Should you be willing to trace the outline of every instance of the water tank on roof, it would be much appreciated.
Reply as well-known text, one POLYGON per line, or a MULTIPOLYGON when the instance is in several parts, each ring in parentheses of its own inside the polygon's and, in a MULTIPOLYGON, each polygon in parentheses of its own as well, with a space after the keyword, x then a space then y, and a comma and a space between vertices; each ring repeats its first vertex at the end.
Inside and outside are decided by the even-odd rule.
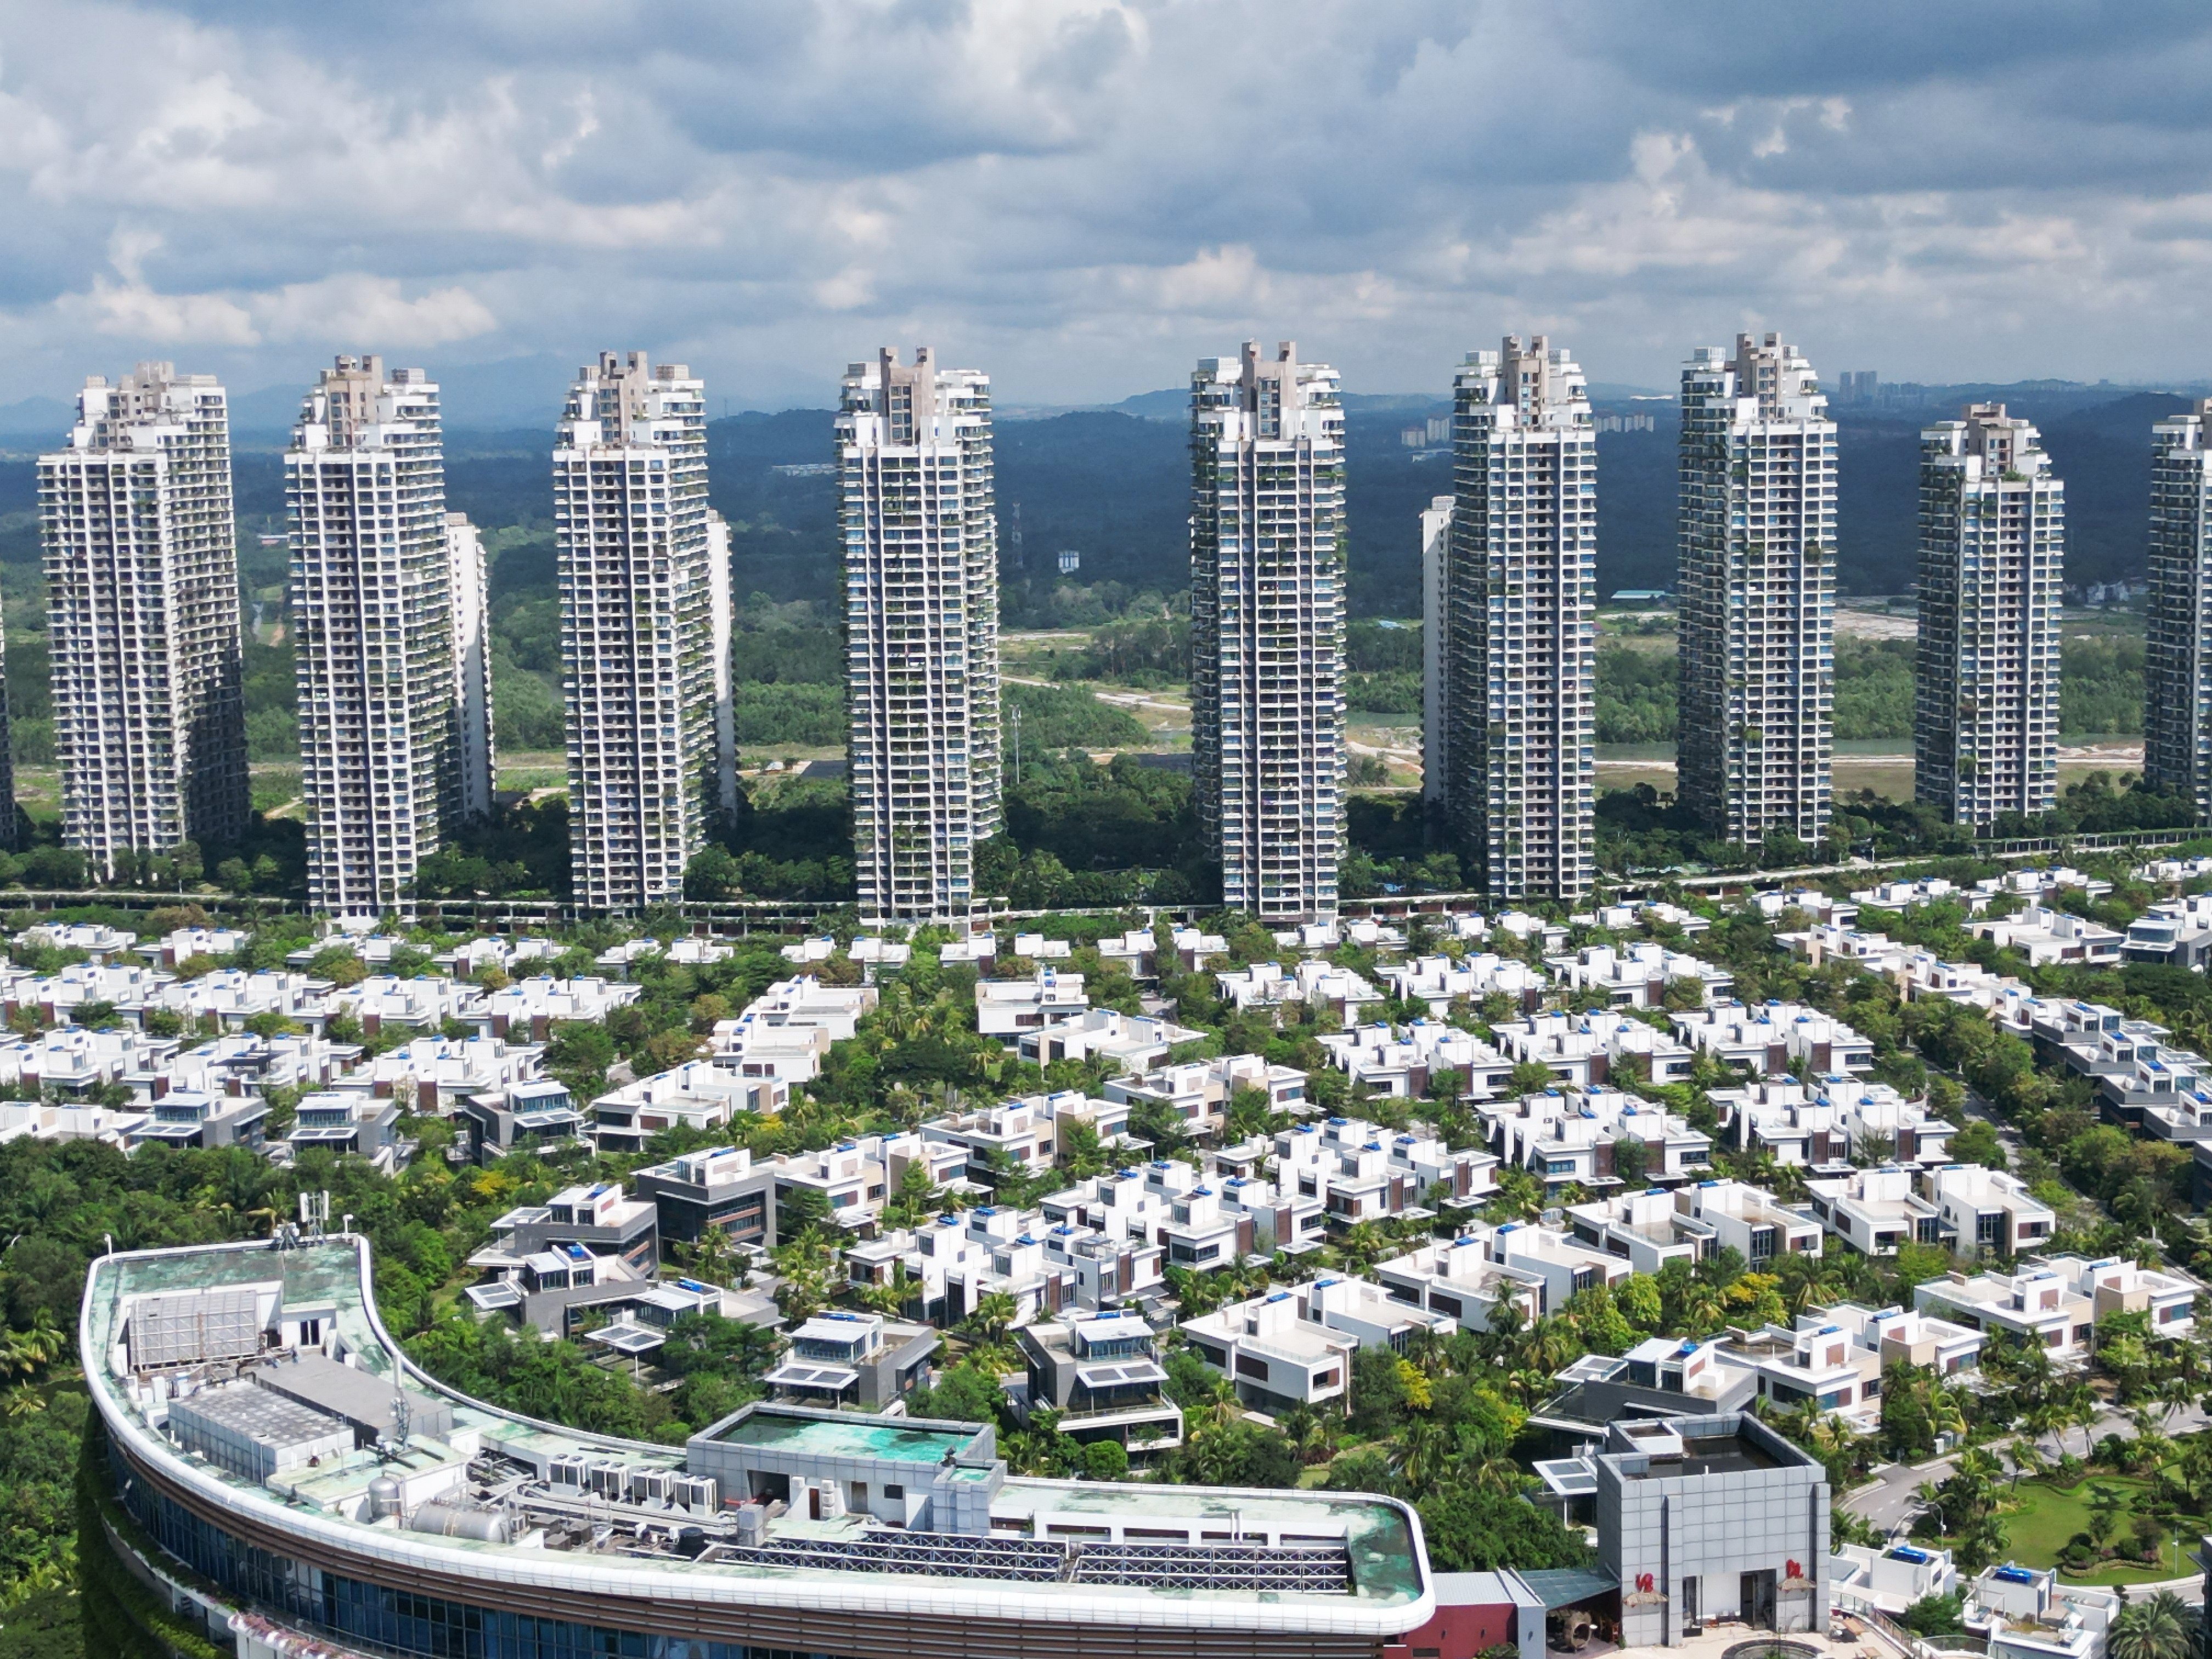
POLYGON ((368 1514, 372 1521, 400 1515, 403 1504, 403 1492, 399 1483, 389 1475, 377 1477, 370 1482, 368 1491, 368 1514))

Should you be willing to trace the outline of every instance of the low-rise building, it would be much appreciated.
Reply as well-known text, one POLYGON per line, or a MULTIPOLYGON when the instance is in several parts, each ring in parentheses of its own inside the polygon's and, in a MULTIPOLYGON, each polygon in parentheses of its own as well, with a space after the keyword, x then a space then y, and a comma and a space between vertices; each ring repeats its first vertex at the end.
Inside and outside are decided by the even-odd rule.
POLYGON ((2064 1274, 2037 1263, 2011 1273, 1991 1272, 1969 1276, 1956 1270, 1913 1286, 1914 1307, 1954 1324, 1985 1333, 2000 1332, 2044 1347, 2053 1360, 2077 1360, 2086 1356, 2093 1341, 2096 1310, 2092 1299, 2079 1293, 2064 1274))
POLYGON ((1583 1090, 1548 1090, 1516 1099, 1486 1103, 1478 1108, 1494 1150, 1504 1164, 1527 1169, 1554 1192, 1571 1184, 1598 1191, 1626 1182, 1619 1145, 1637 1142, 1637 1173, 1655 1184, 1670 1184, 1699 1176, 1711 1167, 1711 1138, 1652 1101, 1607 1086, 1594 1085, 1583 1090))
POLYGON ((1960 1254, 2009 1257, 2039 1249, 2051 1237, 2056 1223, 2054 1212, 2030 1193, 2027 1182, 2018 1176, 1976 1164, 1947 1164, 1923 1172, 1924 1194, 1936 1207, 1948 1243, 1960 1254))
POLYGON ((1091 1131, 1103 1146, 1121 1142, 1127 1127, 1128 1105, 1089 1097, 1078 1089, 1021 1097, 924 1121, 920 1129, 923 1140, 964 1149, 968 1157, 964 1174, 971 1180, 995 1186, 1002 1173, 1037 1174, 1053 1167, 1063 1151, 1062 1139, 1069 1124, 1080 1122, 1091 1131))
POLYGON ((1102 1007, 1020 1034, 1016 1047, 1020 1058, 1042 1066, 1061 1060, 1085 1062, 1096 1059, 1108 1060, 1124 1074, 1142 1075, 1164 1064, 1177 1046, 1199 1040, 1204 1034, 1158 1018, 1129 1015, 1102 1007))
POLYGON ((1416 1019, 1401 1027, 1381 1022, 1320 1038, 1339 1070, 1345 1071, 1356 1089, 1394 1098, 1417 1098, 1427 1096, 1435 1080, 1448 1071, 1455 1079, 1459 1099, 1489 1099, 1504 1086, 1516 1061, 1469 1033, 1431 1019, 1416 1019))
POLYGON ((150 1115, 143 1106, 118 1109, 93 1104, 68 1104, 34 1101, 0 1101, 0 1146, 18 1139, 59 1140, 97 1140, 128 1150, 137 1131, 150 1115))
POLYGON ((1970 1633, 1984 1641, 1990 1659, 2104 1659, 2106 1634, 2124 1605, 2123 1594, 2110 1589, 2061 1585, 2051 1570, 2024 1567, 2008 1563, 1989 1566, 1971 1583, 1965 1598, 1961 1618, 1970 1633))
POLYGON ((1168 1376, 1159 1361, 1154 1334, 1142 1317, 1113 1310, 1025 1326, 1018 1334, 1028 1379, 1027 1410, 1048 1407, 1056 1413, 1055 1427, 1081 1443, 1111 1438, 1127 1449, 1135 1461, 1180 1445, 1183 1431, 1182 1413, 1164 1392, 1168 1376))
MULTIPOLYGON (((404 1103, 409 1109, 420 1115, 450 1116, 472 1095, 501 1091, 511 1084, 535 1080, 540 1076, 544 1050, 541 1045, 510 1042, 480 1032, 465 1038, 422 1036, 366 1060, 345 1076, 343 1086, 364 1088, 370 1093, 404 1103)), ((253 1044, 264 1040, 247 1036, 218 1040, 223 1043, 253 1044)), ((319 1039, 305 1039, 319 1048, 333 1047, 319 1039)), ((276 1042, 304 1041, 279 1038, 276 1042)))
POLYGON ((1747 903, 1753 913, 1768 921, 1778 920, 1790 909, 1801 912, 1820 927, 1850 928, 1857 917, 1858 906, 1856 902, 1840 900, 1820 890, 1802 888, 1753 894, 1747 903))
POLYGON ((426 975, 405 979, 386 975, 374 975, 350 988, 338 988, 331 1001, 357 1019, 365 1036, 373 1037, 394 1030, 419 1034, 438 1034, 449 1024, 479 1019, 484 994, 473 985, 426 975))
POLYGON ((552 1079, 538 1079, 469 1097, 460 1103, 454 1120, 467 1133, 471 1157, 480 1164, 515 1152, 551 1153, 571 1149, 591 1150, 592 1145, 584 1133, 587 1120, 576 1106, 566 1085, 552 1079))
POLYGON ((539 976, 518 981, 484 997, 475 1015, 492 1036, 520 1042, 544 1043, 554 1024, 573 1022, 602 1024, 615 1010, 635 1002, 642 995, 642 986, 588 976, 566 980, 539 976))
POLYGON ((362 1156, 384 1174, 392 1175, 403 1164, 412 1142, 402 1142, 397 1132, 399 1108, 391 1100, 356 1091, 339 1092, 323 1091, 303 1095, 295 1104, 294 1126, 284 1139, 295 1154, 309 1148, 362 1156))
POLYGON ((1536 1224, 1514 1222, 1498 1224, 1476 1224, 1467 1229, 1467 1235, 1480 1241, 1492 1260, 1539 1285, 1539 1315, 1560 1313, 1577 1293, 1596 1287, 1613 1288, 1634 1271, 1629 1261, 1584 1243, 1566 1232, 1536 1224))
POLYGON ((1228 1107, 1237 1093, 1249 1088, 1265 1093, 1270 1111, 1299 1114, 1306 1110, 1305 1074, 1291 1067, 1274 1065, 1255 1054, 1240 1054, 1160 1066, 1144 1076, 1111 1079, 1104 1086, 1106 1099, 1133 1108, 1151 1102, 1168 1107, 1183 1121, 1183 1133, 1194 1136, 1216 1134, 1223 1128, 1228 1107))
POLYGON ((1274 1291, 1182 1322, 1184 1339, 1209 1366, 1231 1380, 1240 1399, 1263 1410, 1276 1411, 1297 1404, 1317 1405, 1348 1390, 1353 1354, 1361 1347, 1401 1347, 1414 1331, 1449 1332, 1455 1323, 1451 1318, 1409 1305, 1365 1279, 1326 1274, 1304 1285, 1274 1291))
POLYGON ((939 1188, 963 1179, 968 1156, 963 1147, 925 1140, 918 1133, 902 1132, 842 1140, 825 1149, 786 1154, 775 1161, 775 1202, 785 1204, 802 1188, 821 1194, 830 1222, 856 1235, 872 1229, 889 1194, 899 1188, 909 1168, 919 1168, 930 1187, 939 1188))
POLYGON ((680 1246, 696 1245, 709 1229, 723 1231, 734 1244, 768 1247, 777 1243, 774 1197, 777 1167, 773 1161, 756 1164, 749 1150, 725 1146, 686 1153, 634 1172, 631 1178, 639 1198, 655 1206, 658 1237, 664 1254, 672 1254, 680 1246))
POLYGON ((1320 1200, 1331 1222, 1340 1226, 1386 1218, 1422 1218, 1433 1213, 1432 1201, 1460 1207, 1481 1203, 1497 1189, 1498 1158, 1480 1148, 1451 1149, 1428 1125, 1412 1125, 1403 1131, 1390 1132, 1362 1120, 1334 1117, 1322 1123, 1304 1122, 1279 1133, 1274 1139, 1278 1178, 1283 1191, 1320 1200))
POLYGON ((778 1079, 747 1078, 707 1060, 690 1060, 665 1072, 621 1085, 593 1099, 589 1133, 603 1153, 641 1152, 653 1135, 677 1128, 697 1133, 720 1128, 741 1114, 773 1114, 783 1111, 789 1100, 788 1085, 778 1079))
POLYGON ((1808 1180, 1807 1206, 1827 1231, 1863 1255, 1893 1256, 1905 1244, 1939 1245, 1946 1242, 1946 1225, 1936 1206, 1915 1191, 1916 1170, 1889 1164, 1871 1170, 1855 1170, 1845 1176, 1808 1180))
POLYGON ((311 1032, 320 1032, 328 1018, 338 1011, 336 987, 330 981, 293 971, 252 971, 223 968, 188 980, 175 981, 160 987, 149 1000, 147 1009, 161 1009, 179 1015, 188 1030, 205 1029, 210 1023, 222 1031, 241 1031, 256 1016, 274 1016, 291 1022, 311 1032))
POLYGON ((1673 1013, 1670 1019, 1678 1037, 1693 1048, 1704 1049, 1726 1064, 1747 1069, 1756 1077, 1787 1071, 1802 1061, 1816 1073, 1863 1073, 1872 1066, 1872 1043, 1844 1022, 1800 1004, 1773 1000, 1753 1007, 1735 1001, 1673 1013))
MULTIPOLYGON (((267 1037, 245 1033, 210 1038, 179 1053, 168 1066, 169 1086, 225 1095, 266 1094, 270 1089, 337 1089, 371 1095, 379 1094, 377 1073, 360 1064, 364 1052, 360 1045, 337 1042, 304 1031, 267 1037)), ((397 1096, 399 1091, 386 1089, 385 1096, 397 1096)))
POLYGON ((1726 994, 1733 981, 1731 974, 1656 941, 1639 941, 1624 946, 1590 945, 1571 955, 1547 956, 1546 962, 1562 983, 1575 992, 1604 995, 1614 1007, 1660 1007, 1670 985, 1680 983, 1703 1005, 1726 994))
POLYGON ((1783 1632, 1826 1632, 1829 1619, 1829 1487, 1822 1464, 1747 1412, 1659 1421, 1632 1420, 1611 1424, 1603 1449, 1587 1461, 1594 1486, 1599 1565, 1620 1585, 1622 1642, 1628 1646, 1674 1645, 1707 1620, 1733 1616, 1749 1627, 1783 1632))
POLYGON ((2162 963, 2202 971, 2212 962, 2212 895, 2198 894, 2155 904, 2130 925, 2121 942, 2120 955, 2126 962, 2162 963))
POLYGON ((1006 1039, 1085 1012, 1090 1006, 1083 976, 1042 964, 1031 978, 1018 980, 979 980, 975 988, 979 1034, 1006 1039))
POLYGON ((2005 917, 1978 919, 1968 925, 1971 933, 1992 940, 1999 948, 2020 951, 2033 967, 2066 965, 2096 967, 2117 965, 2120 959, 2124 935, 2078 915, 2036 905, 2005 917))
POLYGON ((139 936, 134 933, 116 928, 103 923, 54 921, 32 925, 13 937, 15 948, 26 951, 48 949, 66 953, 81 953, 89 961, 100 964, 136 950, 139 936))
POLYGON ((1431 1018, 1444 1018, 1454 1002, 1464 1000, 1478 1008, 1492 996, 1504 997, 1511 1010, 1531 1012, 1540 1002, 1549 981, 1544 972, 1519 959, 1486 951, 1467 953, 1456 960, 1443 954, 1422 956, 1384 969, 1384 979, 1393 999, 1425 1002, 1431 1018))
POLYGON ((131 1148, 157 1142, 179 1150, 210 1150, 236 1145, 259 1150, 264 1144, 269 1107, 259 1096, 220 1096, 174 1089, 153 1102, 148 1117, 126 1134, 131 1148))
POLYGON ((1579 1089, 1606 1083, 1620 1063, 1627 1060, 1652 1084, 1665 1085, 1687 1079, 1694 1050, 1634 1016, 1610 1009, 1584 1012, 1553 1012, 1492 1025, 1493 1037, 1504 1052, 1509 1065, 1540 1064, 1562 1083, 1579 1089))
POLYGON ((172 969, 195 958, 204 958, 219 964, 246 947, 252 936, 243 929, 187 927, 172 930, 157 942, 153 951, 159 966, 172 969))
POLYGON ((1453 1319, 1461 1329, 1479 1333, 1489 1331, 1492 1315, 1501 1305, 1516 1308, 1522 1324, 1533 1323, 1543 1312, 1546 1281, 1542 1275, 1522 1267, 1510 1267, 1491 1255, 1486 1238, 1470 1235, 1447 1240, 1431 1240, 1407 1253, 1377 1263, 1371 1274, 1391 1297, 1453 1319))
POLYGON ((2041 902, 2070 891, 2091 901, 2109 896, 2114 889, 2112 882, 2063 866, 2052 867, 2015 867, 1974 883, 1973 892, 1984 898, 2008 896, 2041 902))
POLYGON ((928 1326, 888 1320, 878 1315, 834 1310, 815 1316, 791 1331, 787 1354, 762 1379, 776 1399, 819 1408, 879 1411, 899 1403, 931 1381, 930 1359, 939 1340, 939 1333, 928 1326))
POLYGON ((1288 970, 1276 962, 1255 963, 1243 969, 1215 973, 1218 994, 1241 1012, 1280 1009, 1288 1005, 1302 1005, 1330 1016, 1344 1025, 1358 1024, 1365 1017, 1364 1011, 1381 1004, 1384 994, 1354 971, 1322 960, 1297 961, 1288 970))
POLYGON ((2039 1266, 2060 1273, 2090 1304, 2096 1320, 2112 1314, 2141 1315, 2152 1338, 2178 1340, 2192 1334, 2194 1301, 2203 1288, 2188 1278, 2139 1266, 2119 1256, 2092 1259, 2062 1254, 2040 1257, 2039 1266))
POLYGON ((1944 961, 1930 951, 1915 949, 1907 957, 1899 978, 1901 996, 1907 1001, 1935 997, 1990 1012, 2009 988, 2026 992, 2021 982, 1972 963, 1944 961))
POLYGON ((1786 1075, 1763 1077, 1739 1089, 1711 1091, 1710 1097, 1721 1119, 1723 1139, 1737 1151, 1765 1151, 1778 1163, 1841 1176, 1853 1159, 1938 1165, 1948 1160, 1948 1146, 1956 1127, 1929 1113, 1926 1099, 1907 1099, 1889 1085, 1842 1073, 1817 1077, 1810 1086, 1786 1075))
POLYGON ((1863 908, 1899 914, 1915 906, 1943 902, 1955 903, 1970 914, 1978 914, 1987 904, 1990 894, 1965 890, 1945 878, 1932 878, 1884 882, 1871 889, 1852 892, 1851 898, 1863 908))
POLYGON ((1896 977, 1911 955, 1914 948, 1886 935, 1829 921, 1806 930, 1779 933, 1776 939, 1814 968, 1836 961, 1886 977, 1896 977))
POLYGON ((1859 1346, 1875 1354, 1883 1367, 1900 1362, 1945 1377, 1975 1370, 1986 1339, 1979 1330, 1934 1316, 1920 1309, 1894 1306, 1872 1310, 1852 1302, 1808 1310, 1808 1317, 1815 1324, 1833 1324, 1849 1332, 1859 1346))

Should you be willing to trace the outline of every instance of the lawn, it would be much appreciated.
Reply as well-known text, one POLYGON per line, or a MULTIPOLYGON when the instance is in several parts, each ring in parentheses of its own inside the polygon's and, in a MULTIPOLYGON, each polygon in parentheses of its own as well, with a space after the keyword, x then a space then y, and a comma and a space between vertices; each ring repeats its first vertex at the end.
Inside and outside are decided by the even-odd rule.
MULTIPOLYGON (((2099 1486, 2113 1486, 2135 1498, 2145 1491, 2144 1483, 2136 1479, 2092 1477, 2069 1489, 2042 1480, 2022 1480, 1999 1516, 2010 1542, 2006 1556, 2021 1565, 2035 1567, 2055 1566, 2066 1543, 2075 1533, 2089 1530, 2091 1490, 2099 1486)), ((2165 1564, 2155 1568, 2106 1562, 2079 1583, 2104 1585, 2130 1584, 2187 1576, 2185 1556, 2179 1566, 2171 1537, 2165 1547, 2165 1564)), ((2132 1514, 2124 1515, 2114 1536, 2124 1535, 2132 1523, 2132 1514)))

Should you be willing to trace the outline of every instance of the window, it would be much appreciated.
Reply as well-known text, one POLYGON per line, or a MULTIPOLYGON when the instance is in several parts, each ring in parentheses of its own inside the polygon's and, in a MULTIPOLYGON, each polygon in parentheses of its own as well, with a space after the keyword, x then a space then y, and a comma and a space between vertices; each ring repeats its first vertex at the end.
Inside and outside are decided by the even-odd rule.
POLYGON ((1269 1377, 1269 1371, 1266 1362, 1240 1353, 1237 1358, 1236 1370, 1238 1376, 1265 1382, 1269 1377))

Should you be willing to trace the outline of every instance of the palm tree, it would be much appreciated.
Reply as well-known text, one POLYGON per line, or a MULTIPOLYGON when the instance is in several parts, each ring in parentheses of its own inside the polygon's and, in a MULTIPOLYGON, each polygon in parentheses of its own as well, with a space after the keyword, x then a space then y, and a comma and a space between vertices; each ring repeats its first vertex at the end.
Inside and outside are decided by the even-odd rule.
POLYGON ((2007 1449, 2013 1472, 2013 1485, 2015 1489, 2019 1480, 2023 1474, 2033 1480, 2047 1472, 2048 1462, 2033 1436, 2022 1436, 2011 1442, 2007 1449))
POLYGON ((1699 1283, 1688 1292, 1684 1310, 1692 1334, 1702 1337, 1718 1330, 1725 1322, 1726 1306, 1721 1293, 1709 1284, 1699 1283))
POLYGON ((2157 1391, 2159 1400, 2165 1408, 2167 1424, 2170 1427, 2173 1417, 2194 1403, 2197 1391, 2192 1380, 2185 1368, 2162 1379, 2157 1391))
POLYGON ((990 1291, 979 1297, 967 1322, 982 1334, 988 1345, 994 1347, 1000 1345, 1007 1331, 1019 1316, 1019 1305, 1014 1297, 1004 1291, 990 1291))
POLYGON ((2108 1659, 2189 1659, 2196 1650, 2191 1630, 2190 1611, 2172 1591, 2161 1591, 2143 1601, 2122 1608, 2106 1634, 2106 1647, 2108 1659))

